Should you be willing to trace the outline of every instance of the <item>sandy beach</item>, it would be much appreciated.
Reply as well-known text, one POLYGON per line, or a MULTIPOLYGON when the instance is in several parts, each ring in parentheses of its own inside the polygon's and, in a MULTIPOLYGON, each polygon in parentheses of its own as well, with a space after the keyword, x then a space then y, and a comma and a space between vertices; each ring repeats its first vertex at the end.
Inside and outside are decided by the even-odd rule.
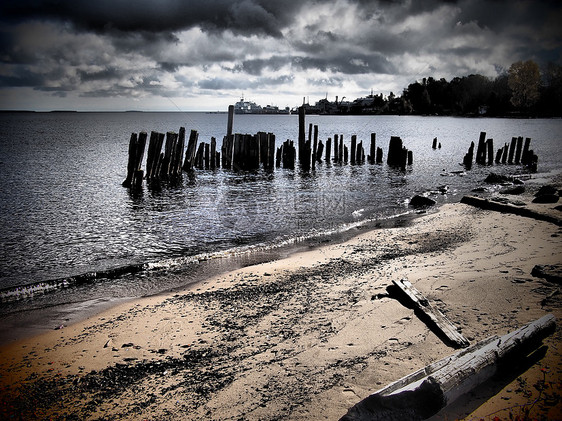
MULTIPOLYGON (((434 416, 434 420, 511 418, 529 413, 531 419, 562 419, 562 299, 558 284, 530 275, 535 265, 562 264, 562 229, 557 224, 458 204, 445 205, 418 218, 406 226, 365 232, 342 244, 330 244, 280 260, 237 270, 205 281, 177 294, 147 298, 127 303, 73 325, 12 343, 0 349, 1 419, 78 419, 295 420, 337 420, 361 399, 399 378, 456 351, 389 291, 393 280, 407 279, 453 322, 471 343, 509 332, 550 312, 557 318, 557 331, 543 342, 548 348, 544 357, 528 367, 516 368, 476 390, 434 416)), ((528 204, 538 212, 560 215, 554 204, 528 204)))

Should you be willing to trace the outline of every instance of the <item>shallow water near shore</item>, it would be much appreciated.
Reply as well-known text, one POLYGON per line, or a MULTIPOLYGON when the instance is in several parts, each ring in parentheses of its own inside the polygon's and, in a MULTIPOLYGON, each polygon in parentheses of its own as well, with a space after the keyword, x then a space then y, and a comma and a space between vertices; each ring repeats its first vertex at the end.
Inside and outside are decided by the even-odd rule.
MULTIPOLYGON (((226 114, 180 113, 3 113, 0 137, 0 219, 1 229, 0 289, 5 294, 0 313, 3 327, 30 311, 49 321, 49 311, 65 304, 78 312, 111 305, 122 300, 182 288, 187 284, 236 267, 281 257, 294 249, 336 239, 413 212, 407 201, 415 194, 429 194, 438 204, 457 201, 482 181, 490 171, 507 174, 523 172, 520 166, 475 167, 466 173, 459 164, 472 141, 477 142, 481 130, 494 140, 495 150, 515 136, 532 137, 532 147, 539 156, 539 174, 560 169, 558 153, 562 140, 562 120, 531 120, 377 116, 307 116, 307 123, 318 124, 320 140, 342 133, 346 144, 355 133, 368 150, 371 132, 377 133, 377 143, 386 153, 390 135, 402 136, 405 146, 413 151, 415 163, 404 172, 382 165, 336 165, 323 162, 311 173, 283 169, 243 173, 221 170, 186 173, 180 183, 155 189, 146 187, 138 194, 121 187, 126 171, 128 141, 131 131, 176 131, 182 126, 199 131, 199 141, 208 142, 213 135, 220 144, 226 128, 226 114), (442 144, 441 150, 430 148, 434 137, 442 144)), ((297 140, 298 116, 235 116, 234 131, 244 133, 275 132, 278 145, 288 138, 297 140)))

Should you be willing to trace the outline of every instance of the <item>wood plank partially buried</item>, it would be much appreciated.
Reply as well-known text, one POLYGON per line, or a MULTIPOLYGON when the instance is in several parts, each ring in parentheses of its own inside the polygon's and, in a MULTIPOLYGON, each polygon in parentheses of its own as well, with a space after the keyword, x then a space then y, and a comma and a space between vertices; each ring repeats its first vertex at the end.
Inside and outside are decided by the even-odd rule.
POLYGON ((468 340, 460 333, 450 320, 447 319, 438 309, 431 305, 428 299, 424 296, 407 280, 393 281, 393 283, 406 295, 416 308, 424 314, 434 326, 436 328, 456 347, 467 347, 470 345, 468 340))

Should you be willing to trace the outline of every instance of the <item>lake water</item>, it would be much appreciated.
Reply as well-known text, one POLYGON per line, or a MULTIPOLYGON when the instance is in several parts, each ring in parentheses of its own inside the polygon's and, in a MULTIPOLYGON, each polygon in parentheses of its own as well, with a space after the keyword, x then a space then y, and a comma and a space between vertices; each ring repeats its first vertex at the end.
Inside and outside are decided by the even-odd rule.
MULTIPOLYGON (((227 170, 197 170, 184 176, 179 184, 155 190, 145 186, 138 194, 120 186, 126 175, 130 132, 178 131, 181 126, 199 131, 199 142, 217 138, 219 151, 226 128, 227 114, 179 113, 0 113, 0 323, 15 315, 74 303, 75 307, 168 291, 231 267, 280 256, 296 246, 312 244, 392 220, 394 216, 412 213, 407 201, 415 194, 428 194, 439 203, 456 201, 481 182, 490 171, 505 174, 524 172, 521 166, 476 166, 460 175, 462 159, 472 141, 477 142, 481 130, 494 140, 495 151, 514 136, 532 137, 531 147, 539 157, 540 174, 561 170, 562 120, 463 118, 399 116, 307 116, 306 124, 318 124, 320 140, 342 133, 347 146, 353 133, 363 142, 367 154, 372 131, 386 158, 390 136, 400 136, 407 148, 413 151, 414 163, 404 171, 383 165, 337 165, 323 162, 312 172, 279 168, 273 171, 239 172, 227 170), (441 149, 431 149, 434 136, 442 145, 441 149), (448 187, 446 195, 436 192, 443 185, 448 187), (120 277, 111 271, 124 272, 120 277)), ((278 146, 286 139, 298 140, 298 115, 235 115, 234 133, 274 132, 278 146)))

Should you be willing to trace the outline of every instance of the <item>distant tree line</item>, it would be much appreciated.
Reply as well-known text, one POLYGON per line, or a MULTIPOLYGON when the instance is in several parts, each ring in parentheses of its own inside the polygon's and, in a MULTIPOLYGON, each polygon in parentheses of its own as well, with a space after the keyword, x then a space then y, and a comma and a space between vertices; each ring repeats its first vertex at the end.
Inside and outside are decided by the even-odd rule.
POLYGON ((340 108, 340 112, 355 114, 400 114, 474 116, 517 116, 562 117, 562 66, 550 62, 542 71, 536 62, 530 60, 513 63, 509 69, 493 79, 478 74, 453 78, 450 82, 442 78, 437 80, 432 77, 424 78, 409 85, 403 92, 402 96, 395 96, 392 92, 385 99, 382 95, 373 95, 355 100, 345 109, 340 108))

